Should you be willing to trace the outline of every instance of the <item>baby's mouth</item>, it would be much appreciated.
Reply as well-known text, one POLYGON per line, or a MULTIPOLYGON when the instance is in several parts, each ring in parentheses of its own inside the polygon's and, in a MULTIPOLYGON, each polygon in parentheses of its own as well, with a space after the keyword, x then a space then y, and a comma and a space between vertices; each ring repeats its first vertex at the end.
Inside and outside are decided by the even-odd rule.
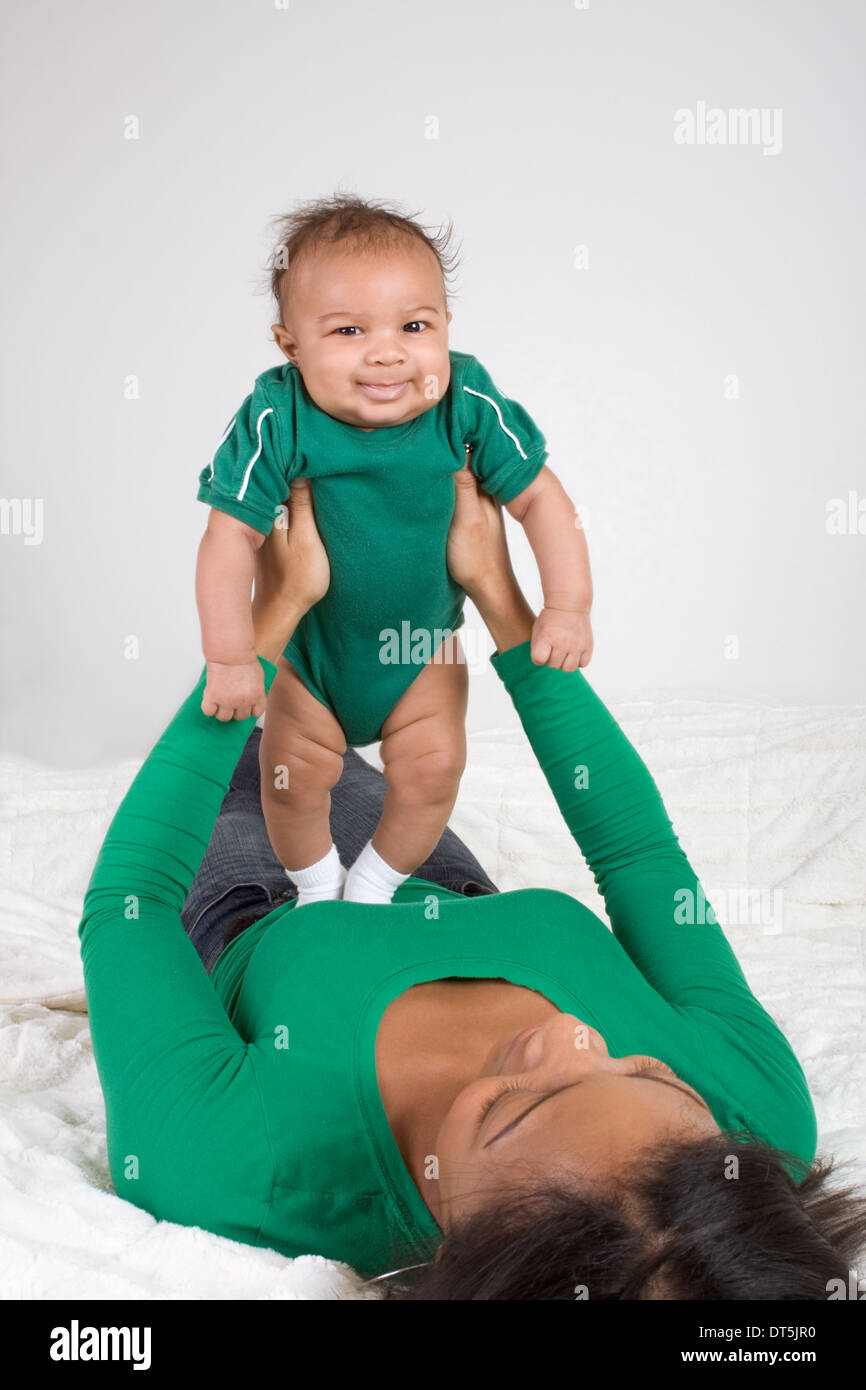
POLYGON ((368 383, 358 383, 368 396, 373 399, 388 401, 398 398, 408 387, 409 382, 405 380, 388 385, 368 383))

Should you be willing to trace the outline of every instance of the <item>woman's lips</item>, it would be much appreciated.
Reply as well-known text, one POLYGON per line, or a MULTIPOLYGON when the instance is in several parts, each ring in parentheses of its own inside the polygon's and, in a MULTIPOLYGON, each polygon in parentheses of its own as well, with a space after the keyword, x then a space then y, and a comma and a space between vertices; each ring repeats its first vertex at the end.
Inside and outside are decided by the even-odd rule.
POLYGON ((361 387, 371 398, 379 400, 393 400, 400 396, 409 384, 406 380, 389 386, 360 383, 361 387))

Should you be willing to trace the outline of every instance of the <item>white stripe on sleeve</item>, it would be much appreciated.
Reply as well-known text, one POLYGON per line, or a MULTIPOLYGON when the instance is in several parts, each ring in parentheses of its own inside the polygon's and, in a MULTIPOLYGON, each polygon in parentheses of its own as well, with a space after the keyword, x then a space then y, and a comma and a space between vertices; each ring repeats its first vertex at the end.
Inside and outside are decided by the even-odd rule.
POLYGON ((273 408, 269 407, 262 411, 258 418, 256 426, 258 441, 258 446, 254 454, 250 460, 245 471, 242 485, 237 495, 237 500, 243 500, 252 470, 255 463, 261 454, 262 448, 261 425, 265 417, 273 412, 273 408))
POLYGON ((514 442, 522 458, 526 459, 527 457, 516 436, 505 426, 500 408, 496 401, 488 396, 465 385, 462 390, 488 401, 494 408, 497 414, 500 427, 514 442))

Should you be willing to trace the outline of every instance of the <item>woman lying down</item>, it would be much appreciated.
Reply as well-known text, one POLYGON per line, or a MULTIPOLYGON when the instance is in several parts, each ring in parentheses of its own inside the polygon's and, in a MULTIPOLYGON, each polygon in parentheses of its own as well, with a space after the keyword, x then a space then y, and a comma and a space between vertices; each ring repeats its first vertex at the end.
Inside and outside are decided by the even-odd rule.
MULTIPOLYGON (((221 721, 202 714, 203 673, 144 763, 111 823, 91 878, 79 930, 94 1050, 105 1100, 110 1174, 119 1196, 158 1217, 294 1256, 313 1253, 346 1263, 392 1297, 432 1300, 823 1299, 848 1270, 866 1232, 864 1199, 828 1188, 829 1163, 816 1162, 816 1122, 806 1080, 789 1043, 753 995, 719 924, 689 921, 681 905, 702 895, 649 771, 582 673, 535 665, 529 652, 533 619, 510 566, 501 511, 466 468, 455 476, 456 507, 448 542, 448 569, 477 607, 497 646, 490 662, 508 692, 571 835, 591 868, 613 930, 569 895, 541 887, 501 893, 451 829, 385 905, 330 899, 302 904, 269 843, 260 802, 259 731, 253 719, 221 721)), ((287 528, 275 528, 258 553, 254 603, 256 650, 269 688, 279 657, 301 616, 328 588, 328 562, 314 520, 309 484, 294 484, 287 528)), ((351 748, 331 794, 331 827, 342 863, 347 868, 381 816, 386 780, 351 748)))

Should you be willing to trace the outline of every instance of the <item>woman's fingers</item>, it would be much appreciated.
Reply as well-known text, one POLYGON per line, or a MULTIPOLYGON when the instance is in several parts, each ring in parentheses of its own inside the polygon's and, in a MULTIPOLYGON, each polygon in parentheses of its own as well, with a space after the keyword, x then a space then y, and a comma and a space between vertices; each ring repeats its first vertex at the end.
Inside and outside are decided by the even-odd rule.
POLYGON ((461 469, 456 471, 454 475, 456 487, 455 510, 454 520, 461 526, 476 527, 489 524, 488 513, 498 513, 499 509, 494 499, 481 489, 477 477, 467 462, 461 469))
POLYGON ((309 607, 328 591, 330 583, 330 568, 326 550, 317 526, 313 502, 313 492, 308 479, 297 479, 291 484, 289 499, 288 534, 287 552, 298 571, 295 577, 296 592, 302 595, 309 607))
POLYGON ((467 459, 462 468, 456 471, 454 475, 457 494, 457 505, 461 505, 465 508, 478 507, 480 499, 476 476, 470 467, 467 459))
POLYGON ((294 533, 296 538, 308 544, 320 543, 320 537, 315 519, 311 486, 307 479, 297 480, 291 485, 289 509, 289 531, 294 533))
POLYGON ((447 541, 446 560, 450 574, 471 597, 481 583, 495 583, 497 574, 506 577, 510 570, 504 522, 501 505, 484 490, 468 460, 455 474, 455 505, 447 541))
POLYGON ((301 529, 312 515, 311 490, 307 479, 298 479, 291 484, 288 502, 288 512, 287 525, 288 529, 295 527, 301 529))

